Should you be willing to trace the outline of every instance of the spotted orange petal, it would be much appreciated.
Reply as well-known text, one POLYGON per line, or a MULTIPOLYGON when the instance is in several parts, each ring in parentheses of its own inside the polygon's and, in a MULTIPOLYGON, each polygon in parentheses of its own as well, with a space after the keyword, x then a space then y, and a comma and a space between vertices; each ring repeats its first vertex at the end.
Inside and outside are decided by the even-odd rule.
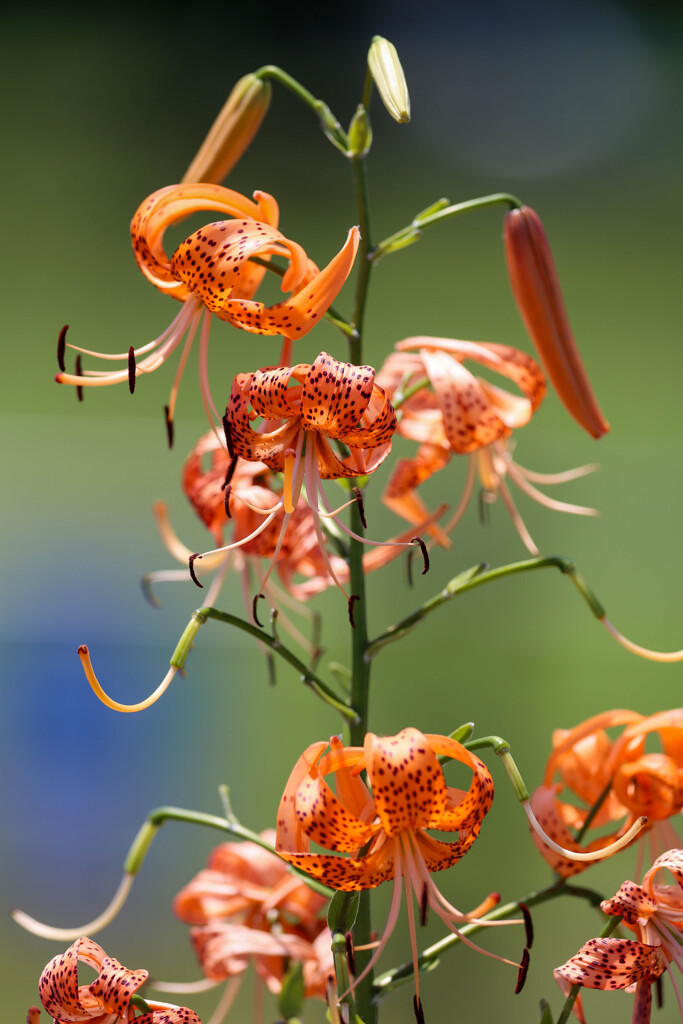
POLYGON ((289 852, 308 852, 310 845, 307 836, 298 819, 296 803, 296 795, 302 781, 316 765, 322 753, 328 745, 326 741, 319 741, 310 745, 300 757, 291 772, 278 808, 276 836, 276 849, 278 853, 289 852))
POLYGON ((176 1008, 170 1008, 158 1009, 135 1018, 135 1024, 201 1024, 201 1020, 194 1011, 184 1007, 178 1007, 176 1008))
POLYGON ((347 857, 340 855, 317 853, 290 853, 283 849, 278 849, 279 854, 289 863, 334 889, 345 891, 357 891, 376 887, 394 875, 397 841, 381 833, 370 852, 361 858, 347 857))
POLYGON ((310 364, 301 364, 290 367, 266 368, 253 373, 249 389, 249 400, 255 413, 265 418, 286 418, 297 417, 301 415, 302 384, 306 379, 311 368, 310 364))
POLYGON ((306 833, 309 839, 329 850, 344 852, 355 852, 367 843, 378 831, 379 826, 363 822, 337 798, 319 772, 309 772, 303 778, 296 793, 296 806, 299 825, 306 833))
POLYGON ((554 971, 556 979, 592 989, 610 990, 625 989, 657 969, 657 948, 632 940, 609 937, 591 939, 583 945, 576 955, 554 971))
POLYGON ((635 924, 640 917, 650 917, 657 909, 657 904, 647 893, 643 887, 627 880, 620 887, 615 896, 607 900, 602 901, 600 906, 604 913, 613 916, 623 916, 625 921, 630 924, 635 924))
POLYGON ((448 831, 475 828, 488 812, 492 804, 494 793, 493 779, 486 765, 473 753, 451 738, 435 734, 427 734, 425 737, 436 756, 447 756, 464 764, 472 770, 473 776, 468 792, 463 796, 456 790, 449 787, 447 795, 447 807, 438 819, 434 818, 427 827, 448 831))
POLYGON ((395 736, 379 737, 372 733, 366 734, 364 747, 367 772, 372 787, 376 810, 383 828, 388 836, 394 836, 403 831, 429 827, 445 813, 447 804, 447 788, 441 767, 426 737, 418 729, 406 728, 395 736))

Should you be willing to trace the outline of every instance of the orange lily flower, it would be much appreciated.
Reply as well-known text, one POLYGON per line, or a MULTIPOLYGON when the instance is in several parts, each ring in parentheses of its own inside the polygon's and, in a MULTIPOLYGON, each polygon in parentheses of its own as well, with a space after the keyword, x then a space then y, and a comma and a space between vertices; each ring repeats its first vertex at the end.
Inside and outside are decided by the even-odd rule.
MULTIPOLYGON (((189 565, 194 573, 194 559, 214 555, 240 547, 263 531, 284 511, 278 541, 263 583, 267 582, 278 557, 292 516, 304 491, 312 517, 314 533, 331 579, 347 597, 351 619, 353 598, 346 594, 327 555, 321 517, 333 517, 354 501, 360 501, 360 491, 336 510, 332 508, 323 488, 322 480, 354 477, 372 473, 389 454, 397 418, 383 388, 374 383, 375 372, 372 367, 341 363, 323 351, 312 364, 263 369, 252 373, 238 374, 234 379, 224 421, 228 450, 231 457, 261 463, 284 474, 283 495, 266 512, 254 507, 254 511, 265 515, 262 525, 248 537, 192 558, 189 565), (341 441, 350 453, 342 459, 334 451, 330 441, 341 441), (258 416, 263 422, 257 431, 251 425, 258 416)), ((370 541, 359 536, 337 519, 338 527, 348 535, 369 545, 397 543, 370 541)))
POLYGON ((516 303, 537 352, 561 400, 574 419, 594 438, 601 438, 610 428, 597 403, 570 327, 553 258, 543 226, 536 212, 527 206, 508 211, 504 224, 504 238, 508 272, 516 303))
POLYGON ((469 464, 464 491, 447 524, 429 529, 434 539, 444 547, 451 546, 447 534, 458 524, 470 501, 478 475, 485 501, 491 503, 500 494, 527 549, 534 555, 540 554, 516 507, 506 481, 510 479, 531 498, 554 510, 595 516, 596 510, 551 499, 534 485, 563 483, 593 471, 597 467, 587 466, 557 474, 542 474, 527 469, 513 461, 509 439, 514 429, 527 424, 545 396, 546 386, 540 367, 529 355, 508 346, 417 336, 400 341, 383 366, 378 377, 392 399, 405 395, 400 401, 398 432, 421 445, 415 458, 399 460, 384 495, 384 503, 412 523, 425 518, 427 510, 416 488, 448 463, 452 454, 469 454, 469 464), (523 393, 516 396, 471 373, 463 364, 470 359, 511 379, 523 393))
POLYGON ((64 368, 64 331, 60 336, 58 382, 81 386, 103 386, 127 381, 132 392, 138 375, 156 370, 186 337, 167 410, 170 441, 178 385, 195 335, 201 322, 199 351, 201 392, 208 419, 213 423, 212 414, 218 418, 209 390, 207 360, 211 316, 215 315, 250 333, 282 336, 289 342, 284 349, 288 352, 293 340, 306 334, 328 309, 350 272, 359 242, 358 228, 352 228, 342 249, 321 272, 300 246, 277 230, 279 213, 276 201, 268 193, 254 192, 254 202, 232 190, 210 183, 170 185, 156 191, 141 204, 130 226, 136 260, 144 275, 160 290, 184 304, 168 329, 148 344, 123 354, 110 355, 72 346, 76 351, 101 358, 127 361, 127 368, 114 372, 88 371, 69 375, 64 368), (292 291, 290 298, 269 308, 253 298, 267 270, 249 260, 257 256, 268 261, 273 254, 285 257, 289 264, 281 282, 283 291, 292 291), (231 218, 218 220, 192 233, 169 258, 162 244, 166 229, 190 215, 205 211, 231 218))
MULTIPOLYGON (((614 897, 601 903, 601 909, 608 915, 623 917, 623 921, 636 935, 636 941, 608 937, 592 939, 572 958, 553 972, 565 995, 575 983, 587 988, 604 990, 635 989, 635 1000, 632 1021, 638 1024, 649 1024, 652 1000, 652 985, 673 965, 683 971, 683 954, 681 947, 683 936, 683 849, 671 849, 659 857, 645 875, 641 886, 630 881, 624 882, 614 897), (657 872, 669 870, 676 881, 675 886, 654 882, 657 872)), ((683 1002, 674 978, 670 975, 675 989, 680 1012, 683 1020, 683 1002)), ((575 1008, 576 1017, 585 1024, 582 1004, 578 999, 575 1008)))
MULTIPOLYGON (((237 993, 240 978, 251 962, 271 992, 278 993, 290 962, 297 961, 304 964, 307 995, 325 998, 325 981, 332 961, 330 934, 324 917, 320 916, 328 901, 293 875, 281 859, 253 842, 223 843, 211 853, 207 865, 176 897, 173 908, 180 919, 192 925, 190 936, 205 978, 213 984, 229 981, 219 1004, 221 1020, 237 993), (325 970, 325 979, 319 980, 325 970)), ((154 986, 164 991, 191 991, 200 988, 198 984, 160 983, 154 986)), ((275 838, 274 831, 266 830, 261 837, 271 844, 275 838)))
POLYGON ((420 907, 423 920, 429 906, 464 943, 485 953, 458 930, 458 925, 472 920, 498 903, 498 895, 490 896, 480 907, 468 914, 461 913, 445 899, 433 882, 430 873, 445 869, 460 860, 474 843, 493 798, 493 780, 484 763, 459 743, 445 736, 422 733, 409 727, 395 736, 382 738, 368 732, 363 747, 344 747, 337 736, 326 742, 315 742, 303 752, 290 776, 278 809, 276 849, 284 860, 331 887, 345 892, 373 888, 391 878, 395 884, 387 925, 369 964, 355 979, 354 986, 375 965, 395 926, 405 885, 418 1005, 419 989, 413 895, 420 907), (467 792, 447 786, 438 758, 444 756, 464 764, 473 775, 467 792), (458 831, 458 840, 446 843, 433 838, 427 830, 458 831), (310 852, 310 842, 335 853, 310 852), (332 775, 336 783, 336 796, 325 779, 332 775), (366 770, 371 792, 359 777, 366 770))
POLYGON ((191 1010, 146 1000, 153 1012, 137 1015, 130 1003, 131 998, 149 977, 146 970, 129 971, 115 959, 108 957, 102 947, 87 937, 80 937, 64 953, 53 958, 42 972, 39 983, 39 993, 42 1004, 56 1024, 111 1024, 117 1021, 135 1021, 139 1024, 201 1024, 200 1018, 191 1010), (78 961, 88 964, 98 972, 98 978, 89 985, 78 985, 78 961))
MULTIPOLYGON (((662 849, 679 841, 668 820, 683 809, 683 708, 646 717, 628 710, 609 711, 593 717, 570 730, 556 730, 553 736, 553 751, 547 761, 543 784, 532 795, 531 807, 546 833, 561 846, 573 851, 598 850, 623 837, 640 817, 645 816, 662 849), (569 830, 582 830, 590 814, 590 827, 596 828, 615 822, 622 822, 612 834, 595 839, 582 847, 569 830), (645 752, 646 738, 653 733, 659 736, 662 753, 645 752), (565 786, 582 802, 583 806, 561 800, 557 796, 565 786), (621 726, 622 732, 612 741, 605 730, 621 726)), ((565 878, 585 869, 588 863, 571 861, 551 850, 532 834, 538 849, 554 870, 565 878)))

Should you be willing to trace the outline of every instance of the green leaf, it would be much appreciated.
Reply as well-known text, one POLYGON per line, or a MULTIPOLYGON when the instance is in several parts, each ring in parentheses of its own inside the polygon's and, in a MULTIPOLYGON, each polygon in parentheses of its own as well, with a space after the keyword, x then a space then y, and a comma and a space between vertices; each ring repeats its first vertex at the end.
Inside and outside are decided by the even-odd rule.
POLYGON ((302 962, 297 962, 292 965, 282 981, 282 987, 278 997, 278 1006, 282 1017, 286 1020, 297 1017, 301 1014, 304 1001, 304 990, 303 967, 302 962))
POLYGON ((350 892, 336 891, 330 902, 327 917, 327 922, 331 932, 339 931, 345 935, 354 927, 359 907, 360 892, 350 892))

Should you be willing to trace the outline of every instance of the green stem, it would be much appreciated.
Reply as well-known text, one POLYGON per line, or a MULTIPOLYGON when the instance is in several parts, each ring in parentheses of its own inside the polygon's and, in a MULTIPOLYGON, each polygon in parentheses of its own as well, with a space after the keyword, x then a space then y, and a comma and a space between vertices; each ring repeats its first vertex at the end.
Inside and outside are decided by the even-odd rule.
POLYGON ((304 86, 279 67, 272 65, 264 65, 255 72, 255 76, 264 79, 272 79, 292 92, 298 99, 312 110, 317 116, 324 133, 337 149, 346 154, 348 150, 348 137, 326 103, 312 95, 304 86))
POLYGON ((322 700, 341 714, 350 724, 356 721, 357 715, 353 708, 339 698, 313 670, 307 666, 292 652, 281 643, 277 635, 269 635, 260 628, 238 617, 211 607, 204 607, 195 611, 174 652, 170 664, 182 669, 195 636, 199 629, 209 618, 232 625, 254 637, 258 641, 293 667, 299 672, 302 682, 307 686, 322 700))
POLYGON ((530 799, 528 790, 510 752, 510 744, 499 736, 489 736, 473 740, 466 741, 463 745, 470 750, 474 750, 489 747, 500 757, 518 798, 522 804, 530 799))
POLYGON ((572 561, 558 556, 536 558, 487 570, 485 564, 471 567, 449 581, 441 592, 430 599, 409 615, 392 626, 368 644, 367 658, 373 658, 382 648, 398 639, 411 630, 430 613, 460 594, 501 578, 547 568, 556 568, 572 580, 596 618, 603 619, 606 613, 604 607, 583 578, 576 570, 572 561))
MULTIPOLYGON (((239 839, 249 841, 277 856, 275 848, 258 834, 243 826, 235 820, 227 820, 216 815, 170 806, 165 806, 154 809, 140 828, 132 843, 124 863, 124 871, 128 874, 136 875, 140 870, 153 840, 161 827, 168 821, 178 821, 213 828, 239 839)), ((332 895, 330 889, 306 875, 291 867, 289 869, 316 891, 328 897, 332 895)))
POLYGON ((507 193, 496 193, 490 195, 443 207, 443 199, 427 210, 417 215, 410 224, 391 235, 378 244, 371 254, 371 259, 375 263, 389 252, 404 248, 420 238, 423 229, 453 218, 463 213, 501 204, 506 205, 511 209, 519 208, 524 204, 514 195, 507 193))
MULTIPOLYGON (((598 906, 603 897, 598 893, 586 888, 571 886, 563 879, 540 891, 533 892, 518 901, 500 905, 481 918, 481 922, 465 924, 458 931, 467 937, 487 927, 483 922, 499 920, 518 912, 521 903, 530 908, 541 904, 562 895, 585 899, 594 906, 598 906)), ((413 979, 413 966, 411 961, 382 974, 374 983, 375 997, 381 999, 393 989, 413 979)), ((435 966, 441 954, 460 943, 459 935, 451 934, 424 950, 418 957, 418 969, 427 970, 435 966)))
MULTIPOLYGON (((368 727, 369 696, 371 664, 366 655, 368 644, 367 605, 361 541, 351 539, 349 560, 351 593, 353 597, 353 614, 355 627, 352 631, 352 669, 350 702, 358 717, 356 722, 350 724, 350 744, 362 746, 368 727)), ((351 160, 361 236, 359 250, 359 267, 356 287, 353 325, 357 336, 349 339, 349 361, 357 365, 363 363, 363 327, 367 296, 372 265, 368 257, 371 241, 366 163, 364 156, 359 155, 351 160)), ((377 1009, 373 1002, 373 972, 369 972, 356 987, 354 992, 358 1014, 365 1024, 377 1024, 377 1009)), ((355 945, 367 945, 371 939, 370 892, 365 890, 361 895, 353 936, 355 945)), ((357 502, 350 508, 350 526, 352 531, 362 537, 364 531, 357 502)), ((357 973, 363 970, 371 956, 371 951, 363 951, 357 955, 357 973)))

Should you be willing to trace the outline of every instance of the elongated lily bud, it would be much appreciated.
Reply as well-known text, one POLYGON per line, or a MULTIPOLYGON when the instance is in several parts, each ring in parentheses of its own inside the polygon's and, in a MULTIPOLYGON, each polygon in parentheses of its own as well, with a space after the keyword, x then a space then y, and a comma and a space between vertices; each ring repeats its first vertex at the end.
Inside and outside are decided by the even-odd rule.
POLYGON ((257 132, 269 107, 272 91, 270 83, 251 73, 241 78, 235 85, 183 178, 183 182, 204 182, 219 184, 236 164, 250 144, 257 132))
POLYGON ((531 208, 525 206, 512 210, 505 216, 504 237, 508 272, 514 296, 523 320, 545 369, 561 400, 574 419, 596 440, 609 431, 610 427, 602 414, 592 389, 569 323, 557 273, 544 229, 538 216, 531 208))
POLYGON ((408 123, 410 119, 410 101, 405 76, 396 49, 392 43, 382 36, 374 36, 368 54, 368 67, 383 102, 390 115, 399 123, 408 123))

